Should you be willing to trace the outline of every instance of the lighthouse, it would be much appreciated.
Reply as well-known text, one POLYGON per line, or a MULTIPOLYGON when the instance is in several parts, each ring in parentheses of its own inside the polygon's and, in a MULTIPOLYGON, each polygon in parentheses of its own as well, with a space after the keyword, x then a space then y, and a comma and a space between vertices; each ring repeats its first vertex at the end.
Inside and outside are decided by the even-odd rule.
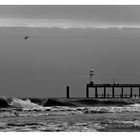
POLYGON ((90 85, 93 85, 93 77, 94 73, 93 69, 90 69, 90 85))

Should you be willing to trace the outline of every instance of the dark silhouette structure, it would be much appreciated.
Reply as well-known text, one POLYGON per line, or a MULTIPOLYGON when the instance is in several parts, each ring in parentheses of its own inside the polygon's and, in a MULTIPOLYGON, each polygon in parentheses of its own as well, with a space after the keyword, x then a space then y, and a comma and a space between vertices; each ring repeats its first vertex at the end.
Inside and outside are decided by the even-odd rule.
POLYGON ((66 98, 70 98, 69 93, 69 86, 67 86, 66 89, 66 98))
MULTIPOLYGON (((103 95, 102 93, 101 97, 106 98, 106 97, 110 97, 109 94, 106 93, 106 89, 109 88, 113 89, 112 90, 112 95, 111 97, 113 98, 118 97, 123 98, 125 97, 126 99, 127 95, 124 95, 124 88, 128 88, 130 89, 130 93, 128 97, 132 98, 133 96, 133 92, 133 88, 138 88, 139 90, 139 99, 140 97, 140 84, 118 84, 120 83, 114 84, 116 83, 110 84, 95 84, 93 81, 93 74, 94 76, 93 72, 93 69, 91 69, 90 72, 90 83, 86 85, 86 98, 89 98, 89 88, 94 88, 95 90, 95 98, 96 98, 100 97, 98 95, 98 90, 99 88, 103 88, 103 95), (121 92, 120 96, 115 95, 115 88, 121 88, 121 92)), ((134 95, 135 98, 137 96, 135 95, 134 95)))
MULTIPOLYGON (((93 78, 94 72, 92 68, 90 71, 90 84, 89 82, 86 86, 86 98, 89 98, 89 90, 90 88, 94 88, 95 92, 95 96, 93 97, 98 98, 130 98, 135 97, 136 99, 137 95, 133 93, 133 88, 137 88, 139 93, 138 96, 140 99, 140 84, 125 84, 115 83, 114 80, 112 84, 107 83, 106 85, 106 83, 100 84, 96 84, 93 82, 93 78), (115 90, 116 88, 120 88, 121 90, 121 94, 119 95, 115 95, 115 90), (130 92, 129 94, 124 94, 124 88, 128 88, 130 92), (99 95, 98 93, 98 89, 102 89, 101 88, 103 89, 103 94, 99 95), (109 88, 112 89, 111 95, 105 91, 109 88)), ((69 86, 66 86, 66 98, 70 98, 69 90, 69 86)))
MULTIPOLYGON (((124 88, 129 88, 130 90, 130 92, 129 97, 132 98, 133 96, 133 92, 133 88, 138 88, 139 90, 139 99, 140 97, 140 84, 95 84, 92 82, 86 85, 86 98, 89 98, 89 88, 94 88, 95 90, 95 98, 98 98, 98 90, 99 88, 103 88, 103 92, 104 91, 102 96, 104 97, 102 98, 106 98, 107 96, 106 90, 107 88, 111 88, 112 90, 112 95, 111 97, 113 98, 118 97, 123 98, 128 96, 126 95, 124 95, 124 88), (115 93, 115 88, 121 88, 121 92, 120 96, 116 96, 115 93)), ((134 95, 135 98, 137 96, 135 95, 134 95)))

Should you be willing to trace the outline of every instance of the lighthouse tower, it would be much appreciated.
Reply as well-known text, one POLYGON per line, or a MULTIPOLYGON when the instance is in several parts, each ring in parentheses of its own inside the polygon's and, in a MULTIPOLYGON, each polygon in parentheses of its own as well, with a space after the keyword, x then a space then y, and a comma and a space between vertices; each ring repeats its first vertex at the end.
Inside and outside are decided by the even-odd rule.
POLYGON ((93 82, 93 77, 94 73, 93 69, 90 69, 90 85, 91 85, 95 84, 93 82))

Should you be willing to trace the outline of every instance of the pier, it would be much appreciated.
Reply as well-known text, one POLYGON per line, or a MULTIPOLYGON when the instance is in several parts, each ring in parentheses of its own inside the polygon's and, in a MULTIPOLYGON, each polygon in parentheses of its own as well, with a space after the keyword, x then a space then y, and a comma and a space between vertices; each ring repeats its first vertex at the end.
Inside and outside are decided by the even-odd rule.
POLYGON ((140 84, 95 84, 92 82, 86 85, 86 98, 89 98, 89 88, 94 88, 95 90, 95 98, 98 98, 99 97, 98 93, 98 89, 101 88, 103 88, 103 98, 106 98, 107 97, 106 90, 107 88, 111 88, 112 90, 112 96, 110 97, 114 98, 118 97, 122 98, 126 97, 124 95, 124 88, 129 88, 130 90, 130 94, 129 92, 128 97, 132 98, 133 97, 136 95, 133 95, 133 88, 138 88, 139 90, 139 99, 140 97, 140 84), (116 88, 120 88, 121 90, 121 94, 119 95, 115 95, 115 90, 116 88))
POLYGON ((111 88, 112 89, 111 92, 112 90, 111 94, 112 92, 111 98, 115 98, 117 97, 122 98, 126 97, 125 95, 124 97, 124 88, 128 88, 130 92, 131 93, 127 93, 127 98, 128 96, 129 98, 136 97, 136 93, 134 96, 133 94, 133 90, 134 88, 138 88, 138 92, 139 92, 138 96, 140 99, 140 84, 121 84, 119 83, 115 84, 117 83, 109 84, 104 83, 102 84, 96 84, 93 82, 93 78, 94 72, 92 68, 90 71, 90 84, 89 82, 86 86, 86 98, 89 98, 89 90, 90 88, 94 88, 95 92, 95 98, 99 98, 100 97, 104 98, 108 97, 106 91, 107 88, 111 88), (115 90, 116 88, 120 88, 121 89, 121 93, 120 95, 116 95, 115 92, 115 90), (98 95, 98 89, 102 89, 101 88, 103 89, 103 95, 101 96, 98 95))
MULTIPOLYGON (((94 96, 91 97, 94 98, 134 98, 132 97, 136 98, 140 98, 140 84, 125 84, 115 83, 114 79, 113 78, 113 83, 106 83, 98 84, 93 82, 93 78, 94 72, 92 68, 90 71, 90 81, 87 85, 86 83, 86 98, 90 98, 89 94, 89 90, 90 88, 94 89, 94 96), (119 88, 121 93, 119 94, 116 92, 114 91, 119 88), (137 89, 138 93, 137 95, 133 90, 133 89, 137 89), (100 95, 99 93, 99 89, 102 89, 102 94, 100 95), (109 89, 111 89, 111 94, 106 91, 109 89), (127 88, 128 89, 126 94, 124 94, 124 92, 127 88)), ((70 97, 70 87, 68 86, 66 86, 66 98, 69 99, 70 97)))

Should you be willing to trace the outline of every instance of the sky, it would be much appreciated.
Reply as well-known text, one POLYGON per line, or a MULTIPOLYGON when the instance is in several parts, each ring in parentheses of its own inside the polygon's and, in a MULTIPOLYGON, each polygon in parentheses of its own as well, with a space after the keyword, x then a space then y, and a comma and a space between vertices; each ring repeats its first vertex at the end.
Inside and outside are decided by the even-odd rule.
MULTIPOLYGON (((85 89, 86 85, 89 81, 89 70, 93 67, 95 75, 93 79, 95 83, 112 83, 114 78, 116 83, 140 83, 140 67, 139 63, 140 57, 139 53, 140 51, 140 6, 99 6, 95 5, 85 6, 41 6, 20 6, 0 6, 0 95, 8 97, 65 97, 66 86, 70 85, 70 95, 73 97, 85 97, 85 89), (31 37, 26 40, 24 38, 27 34, 31 37)), ((90 96, 93 96, 92 92, 90 96)))
POLYGON ((24 26, 35 27, 33 26, 42 27, 54 27, 52 26, 61 27, 68 27, 66 28, 73 27, 109 27, 114 26, 112 27, 125 26, 139 26, 140 22, 140 11, 139 6, 109 6, 104 6, 100 5, 96 6, 97 5, 91 6, 92 5, 82 6, 60 6, 56 5, 50 6, 31 6, 27 5, 29 6, 0 6, 0 12, 1 26, 24 26))

